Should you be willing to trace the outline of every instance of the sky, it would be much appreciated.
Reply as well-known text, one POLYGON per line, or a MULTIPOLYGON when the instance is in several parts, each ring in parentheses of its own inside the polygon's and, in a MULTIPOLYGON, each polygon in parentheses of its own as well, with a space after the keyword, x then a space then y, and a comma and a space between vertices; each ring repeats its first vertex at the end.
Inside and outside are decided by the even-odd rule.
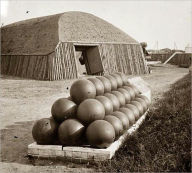
POLYGON ((133 1, 129 0, 104 0, 106 1, 96 0, 83 1, 81 0, 50 0, 1 0, 1 26, 9 24, 15 22, 27 19, 44 16, 71 11, 81 11, 90 13, 95 15, 111 23, 125 32, 140 42, 147 42, 148 49, 157 49, 168 48, 172 49, 176 48, 179 49, 183 49, 187 46, 192 46, 192 0, 137 0, 133 1), (25 12, 30 11, 27 13, 25 12))

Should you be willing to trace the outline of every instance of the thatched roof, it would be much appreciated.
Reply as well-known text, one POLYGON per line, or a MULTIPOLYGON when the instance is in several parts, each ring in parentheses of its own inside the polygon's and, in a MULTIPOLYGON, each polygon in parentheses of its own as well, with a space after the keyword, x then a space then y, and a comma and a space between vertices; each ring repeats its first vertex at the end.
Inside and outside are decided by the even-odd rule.
POLYGON ((49 16, 37 18, 32 19, 19 22, 8 25, 1 28, 1 37, 2 45, 1 50, 3 54, 46 54, 54 50, 59 41, 67 42, 65 41, 84 42, 88 43, 103 42, 128 43, 139 43, 131 37, 122 31, 111 24, 91 14, 80 12, 65 12, 65 13, 49 16))
POLYGON ((67 12, 62 15, 59 20, 59 39, 62 41, 74 41, 95 42, 118 42, 135 43, 136 41, 125 33, 111 24, 102 19, 95 16, 91 14, 79 12, 67 12))

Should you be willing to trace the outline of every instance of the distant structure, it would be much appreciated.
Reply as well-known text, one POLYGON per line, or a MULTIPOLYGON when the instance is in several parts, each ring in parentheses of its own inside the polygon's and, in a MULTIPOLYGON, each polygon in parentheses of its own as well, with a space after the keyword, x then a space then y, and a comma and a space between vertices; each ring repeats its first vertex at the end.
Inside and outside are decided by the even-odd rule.
POLYGON ((186 46, 185 49, 185 53, 192 53, 192 47, 188 46, 186 46))
POLYGON ((148 73, 141 45, 134 39, 122 31, 111 24, 91 14, 80 12, 67 12, 65 13, 32 19, 19 22, 8 25, 1 28, 1 43, 2 47, 1 66, 1 73, 3 74, 43 80, 54 80, 78 78, 81 74, 96 75, 102 75, 106 73, 112 73, 116 71, 122 72, 126 74, 141 74, 148 73))
POLYGON ((172 53, 172 50, 168 48, 163 48, 165 49, 161 49, 160 52, 161 53, 172 53))

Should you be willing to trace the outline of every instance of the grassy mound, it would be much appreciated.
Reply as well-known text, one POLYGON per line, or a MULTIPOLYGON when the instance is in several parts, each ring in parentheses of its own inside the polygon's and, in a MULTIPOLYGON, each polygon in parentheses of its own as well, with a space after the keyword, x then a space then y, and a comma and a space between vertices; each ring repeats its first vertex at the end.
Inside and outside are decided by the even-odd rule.
POLYGON ((157 103, 150 111, 145 122, 141 126, 136 135, 130 137, 122 148, 118 151, 113 159, 109 162, 100 163, 96 166, 103 171, 114 172, 122 172, 129 171, 134 172, 153 171, 157 172, 164 171, 179 172, 190 171, 191 169, 190 149, 191 145, 191 140, 190 129, 191 124, 190 107, 191 99, 190 87, 191 89, 190 74, 181 79, 172 86, 171 90, 165 93, 164 98, 157 103))

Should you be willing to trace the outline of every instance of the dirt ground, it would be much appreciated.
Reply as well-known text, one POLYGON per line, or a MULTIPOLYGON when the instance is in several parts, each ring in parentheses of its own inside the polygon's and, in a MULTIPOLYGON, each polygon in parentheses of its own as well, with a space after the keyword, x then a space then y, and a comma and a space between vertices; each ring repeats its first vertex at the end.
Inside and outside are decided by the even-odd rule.
MULTIPOLYGON (((34 121, 41 118, 51 116, 50 110, 52 105, 55 100, 61 97, 65 97, 69 96, 69 90, 73 80, 61 81, 56 81, 52 82, 48 81, 43 81, 29 80, 12 77, 5 76, 1 76, 0 89, 0 101, 1 105, 0 110, 0 131, 1 139, 0 143, 1 149, 1 153, 0 172, 6 173, 7 172, 11 173, 20 172, 67 172, 89 172, 94 171, 90 168, 88 169, 86 165, 81 165, 70 163, 66 165, 61 163, 55 164, 51 161, 44 162, 40 162, 37 164, 31 159, 27 155, 27 145, 33 142, 31 131, 34 121)), ((143 75, 142 78, 151 85, 152 95, 152 99, 153 103, 162 97, 163 92, 167 91, 172 84, 185 75, 190 71, 186 68, 178 68, 177 66, 169 65, 164 66, 164 65, 159 64, 151 67, 152 73, 148 75, 143 75)))

